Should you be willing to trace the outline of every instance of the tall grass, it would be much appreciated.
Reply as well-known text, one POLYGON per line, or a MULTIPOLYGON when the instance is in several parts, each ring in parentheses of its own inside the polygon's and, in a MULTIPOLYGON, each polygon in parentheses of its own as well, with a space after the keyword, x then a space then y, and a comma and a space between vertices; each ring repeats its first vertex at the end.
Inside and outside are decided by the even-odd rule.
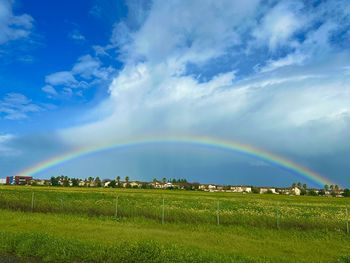
POLYGON ((109 245, 92 242, 85 242, 72 239, 60 238, 41 233, 23 233, 17 234, 2 231, 0 234, 0 253, 11 253, 19 256, 39 258, 45 261, 64 262, 132 262, 153 262, 157 263, 166 262, 256 262, 263 262, 257 259, 256 260, 238 255, 229 257, 221 254, 209 253, 196 249, 174 245, 163 245, 151 240, 146 240, 134 242, 125 242, 117 244, 109 245))
POLYGON ((273 228, 277 228, 277 220, 280 227, 286 229, 292 228, 303 229, 325 229, 341 231, 346 231, 345 207, 350 204, 350 200, 343 198, 343 199, 315 197, 289 197, 269 195, 241 195, 229 193, 223 194, 198 192, 189 194, 183 191, 149 191, 145 190, 117 191, 104 190, 90 191, 75 189, 70 191, 63 188, 45 188, 5 187, 0 190, 0 208, 19 211, 49 213, 76 214, 80 215, 113 217, 116 213, 116 204, 118 195, 117 213, 119 219, 147 218, 160 222, 162 221, 162 201, 164 197, 164 218, 166 223, 212 224, 216 224, 218 213, 221 225, 238 225, 273 228), (32 193, 34 193, 34 207, 32 207, 32 193), (217 212, 217 201, 221 208, 217 212))

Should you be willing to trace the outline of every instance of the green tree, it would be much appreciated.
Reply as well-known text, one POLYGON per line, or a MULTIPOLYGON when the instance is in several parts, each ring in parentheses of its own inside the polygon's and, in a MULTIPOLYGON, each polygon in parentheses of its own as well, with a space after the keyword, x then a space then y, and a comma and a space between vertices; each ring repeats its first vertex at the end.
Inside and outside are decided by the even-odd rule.
POLYGON ((117 181, 113 180, 111 181, 110 182, 109 187, 115 188, 116 186, 116 182, 117 181))
POLYGON ((322 196, 324 196, 326 193, 327 192, 323 189, 319 191, 319 195, 322 196))
POLYGON ((75 178, 73 178, 71 179, 72 183, 73 188, 74 187, 78 187, 79 185, 79 179, 75 178))
POLYGON ((121 180, 120 176, 118 176, 116 177, 117 187, 120 187, 120 178, 121 180))
POLYGON ((331 185, 330 187, 331 191, 331 195, 334 197, 338 195, 339 193, 339 186, 337 185, 331 185))
POLYGON ((260 189, 257 187, 252 187, 252 193, 257 194, 261 193, 260 192, 260 189))
POLYGON ((52 176, 50 179, 52 187, 53 186, 58 186, 59 184, 59 179, 56 177, 52 176))
POLYGON ((166 182, 166 180, 165 176, 162 180, 162 181, 165 185, 166 182))
POLYGON ((89 178, 88 176, 88 186, 90 187, 91 186, 93 181, 94 181, 94 178, 90 176, 89 178))
POLYGON ((308 194, 308 195, 313 196, 317 196, 318 195, 315 190, 313 190, 313 189, 309 191, 308 194))
POLYGON ((307 190, 307 184, 304 183, 303 185, 303 189, 307 190))
POLYGON ((344 189, 344 191, 342 195, 345 197, 350 197, 350 189, 346 189, 348 188, 344 189))
POLYGON ((64 187, 68 187, 69 185, 69 178, 66 176, 64 176, 63 179, 63 185, 64 187))
POLYGON ((96 177, 95 180, 95 186, 100 187, 102 187, 102 183, 99 177, 96 177))
POLYGON ((330 185, 326 184, 325 183, 324 188, 325 191, 329 191, 329 186, 330 185))
POLYGON ((339 186, 337 185, 334 186, 334 190, 337 194, 339 191, 339 186))
POLYGON ((126 187, 127 187, 131 186, 129 184, 129 178, 127 175, 125 178, 126 187))

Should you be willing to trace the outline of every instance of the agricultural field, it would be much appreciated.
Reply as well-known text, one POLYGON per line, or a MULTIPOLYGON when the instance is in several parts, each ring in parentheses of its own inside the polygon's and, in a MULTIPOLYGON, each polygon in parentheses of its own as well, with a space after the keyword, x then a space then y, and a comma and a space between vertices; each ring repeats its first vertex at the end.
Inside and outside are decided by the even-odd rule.
POLYGON ((237 262, 350 262, 350 234, 348 234, 346 208, 350 206, 350 199, 344 198, 301 196, 283 196, 268 194, 211 193, 195 191, 82 188, 26 187, 4 186, 0 188, 0 254, 5 255, 14 255, 31 262, 51 261, 56 262, 237 262))

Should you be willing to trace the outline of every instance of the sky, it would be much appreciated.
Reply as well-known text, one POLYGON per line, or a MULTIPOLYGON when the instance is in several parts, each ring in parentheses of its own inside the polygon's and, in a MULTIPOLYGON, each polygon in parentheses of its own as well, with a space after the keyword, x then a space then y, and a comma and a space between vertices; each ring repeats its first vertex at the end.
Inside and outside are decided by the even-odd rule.
MULTIPOLYGON (((272 153, 304 166, 345 187, 350 187, 350 2, 346 0, 270 1, 250 0, 224 0, 220 1, 200 0, 185 1, 109 0, 44 1, 0 0, 0 177, 13 175, 44 160, 83 147, 91 148, 128 141, 141 137, 188 136, 203 136, 247 144, 272 153)), ((177 145, 159 144, 111 150, 93 154, 63 163, 36 174, 37 179, 64 174, 71 177, 94 177, 111 178, 128 176, 135 180, 151 180, 155 178, 180 178, 207 183, 268 185, 287 186, 298 180, 316 186, 315 182, 295 173, 281 169, 265 160, 233 152, 178 143, 177 145)))

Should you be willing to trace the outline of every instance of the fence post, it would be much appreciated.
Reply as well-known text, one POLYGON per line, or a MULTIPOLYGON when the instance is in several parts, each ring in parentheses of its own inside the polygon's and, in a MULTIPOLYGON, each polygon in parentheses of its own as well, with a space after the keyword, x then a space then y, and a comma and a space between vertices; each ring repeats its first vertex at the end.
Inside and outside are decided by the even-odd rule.
POLYGON ((276 211, 276 225, 277 229, 280 229, 279 215, 279 211, 277 206, 276 211))
POLYGON ((350 233, 349 224, 349 220, 348 209, 346 206, 346 220, 347 234, 349 234, 350 233))
POLYGON ((33 212, 34 208, 34 192, 32 192, 32 196, 31 205, 31 212, 33 212))
POLYGON ((164 213, 165 211, 164 212, 165 208, 164 205, 165 207, 165 201, 163 196, 162 205, 162 224, 164 224, 164 213))
POLYGON ((219 212, 220 206, 219 205, 219 201, 217 201, 217 225, 220 225, 220 216, 219 212))
POLYGON ((118 216, 118 202, 119 196, 117 196, 115 202, 115 217, 117 220, 118 216))

